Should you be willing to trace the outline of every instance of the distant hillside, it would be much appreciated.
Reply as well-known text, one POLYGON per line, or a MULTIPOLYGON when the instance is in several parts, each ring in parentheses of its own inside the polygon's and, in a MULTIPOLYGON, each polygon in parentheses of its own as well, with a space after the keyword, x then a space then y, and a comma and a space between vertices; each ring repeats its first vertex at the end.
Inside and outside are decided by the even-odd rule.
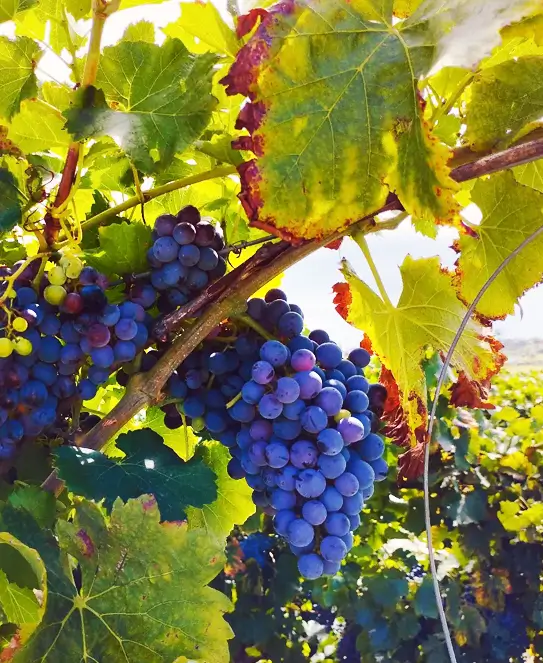
POLYGON ((505 368, 514 371, 521 371, 540 368, 543 369, 543 338, 535 338, 533 339, 499 339, 504 345, 504 351, 508 358, 505 368))

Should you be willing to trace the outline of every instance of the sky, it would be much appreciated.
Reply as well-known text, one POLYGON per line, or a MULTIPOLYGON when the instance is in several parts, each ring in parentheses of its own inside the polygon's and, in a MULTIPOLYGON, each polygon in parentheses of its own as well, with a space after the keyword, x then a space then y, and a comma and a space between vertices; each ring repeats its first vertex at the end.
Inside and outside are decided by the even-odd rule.
MULTIPOLYGON (((348 325, 336 312, 332 300, 332 286, 342 278, 339 269, 341 257, 347 258, 359 276, 376 290, 375 282, 360 250, 353 241, 346 239, 339 251, 321 249, 291 268, 284 275, 283 286, 292 301, 302 306, 309 328, 325 327, 336 341, 346 348, 357 346, 363 333, 348 325)), ((415 232, 407 219, 395 231, 384 231, 368 236, 368 245, 391 300, 396 303, 400 295, 402 286, 399 267, 408 253, 415 258, 439 255, 444 267, 453 268, 456 257, 455 252, 450 248, 457 235, 454 229, 441 229, 436 240, 431 240, 415 232)), ((521 298, 515 314, 494 325, 494 332, 500 339, 527 339, 540 337, 543 326, 543 287, 533 289, 521 298)), ((103 38, 103 45, 115 43, 129 24, 145 19, 151 21, 160 28, 177 19, 180 13, 179 2, 169 1, 156 5, 145 5, 115 13, 106 22, 103 38)), ((70 73, 53 53, 47 53, 40 63, 43 75, 49 74, 58 80, 66 80, 70 73)), ((480 219, 480 211, 472 204, 466 215, 469 221, 477 223, 480 219)), ((225 9, 226 0, 216 0, 216 4, 225 18, 230 19, 225 9)), ((239 5, 249 6, 251 0, 238 0, 239 5)))

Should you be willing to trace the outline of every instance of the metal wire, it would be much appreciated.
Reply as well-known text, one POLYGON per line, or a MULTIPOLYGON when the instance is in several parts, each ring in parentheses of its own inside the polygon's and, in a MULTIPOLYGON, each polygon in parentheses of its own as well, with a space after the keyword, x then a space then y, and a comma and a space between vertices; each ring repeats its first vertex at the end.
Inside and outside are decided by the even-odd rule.
POLYGON ((425 524, 427 539, 430 568, 439 616, 445 638, 448 653, 451 663, 457 663, 450 631, 448 626, 438 580, 434 549, 432 541, 431 520, 429 497, 429 466, 430 444, 439 396, 455 349, 476 307, 488 289, 499 275, 526 246, 543 233, 543 225, 529 236, 509 255, 503 261, 484 284, 468 309, 457 331, 447 354, 438 379, 429 419, 424 461, 424 496, 425 524))

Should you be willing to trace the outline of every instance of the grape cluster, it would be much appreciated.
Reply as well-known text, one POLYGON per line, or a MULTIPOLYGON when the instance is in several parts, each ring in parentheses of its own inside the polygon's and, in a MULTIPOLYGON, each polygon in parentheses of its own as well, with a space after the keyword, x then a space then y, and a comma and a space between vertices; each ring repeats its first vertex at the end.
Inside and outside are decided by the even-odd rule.
POLYGON ((154 242, 146 255, 151 271, 149 279, 133 285, 130 291, 130 299, 147 309, 154 305, 158 295, 157 306, 162 313, 167 313, 187 303, 210 283, 226 273, 226 260, 218 254, 225 247, 223 229, 209 217, 202 218, 197 208, 193 206, 186 206, 176 215, 167 214, 159 216, 155 221, 153 233, 154 242))
MULTIPOLYGON (((248 302, 248 312, 256 325, 284 340, 265 339, 251 328, 239 330, 231 347, 225 347, 221 335, 207 341, 180 365, 168 383, 169 397, 178 401, 164 406, 166 425, 174 429, 188 423, 197 431, 206 429, 231 451, 228 473, 235 479, 244 478, 253 490, 253 502, 273 517, 276 532, 287 539, 291 549, 299 558, 299 570, 304 577, 312 579, 337 572, 342 560, 353 545, 353 532, 360 524, 360 512, 366 499, 372 496, 374 482, 385 479, 388 467, 383 458, 384 442, 377 432, 387 392, 382 385, 370 385, 362 372, 371 359, 366 350, 357 347, 345 360, 340 349, 322 329, 303 336, 303 314, 297 305, 289 305, 282 290, 272 289, 264 299, 254 298, 248 302)), ((232 338, 231 331, 225 330, 224 338, 232 338)))

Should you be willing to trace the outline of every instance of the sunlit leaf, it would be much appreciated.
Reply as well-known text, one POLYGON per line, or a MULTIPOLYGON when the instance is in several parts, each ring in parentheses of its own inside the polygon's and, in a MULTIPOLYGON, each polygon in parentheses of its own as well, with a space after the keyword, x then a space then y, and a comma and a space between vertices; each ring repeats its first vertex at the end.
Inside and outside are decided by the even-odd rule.
POLYGON ((17 14, 31 8, 37 4, 40 0, 0 0, 0 23, 14 19, 17 14))
POLYGON ((0 116, 10 119, 19 111, 22 100, 37 95, 37 81, 35 73, 36 66, 41 54, 38 44, 30 39, 22 37, 12 40, 5 37, 0 37, 0 116))
POLYGON ((69 133, 64 129, 65 119, 58 110, 38 99, 29 99, 22 102, 20 111, 8 125, 8 137, 25 152, 38 152, 58 148, 67 148, 71 140, 69 133))
POLYGON ((517 181, 522 184, 533 188, 543 193, 543 160, 539 160, 513 169, 513 172, 517 181))
POLYGON ((156 166, 149 152, 157 149, 161 166, 166 168, 177 151, 183 151, 202 133, 209 121, 215 102, 211 94, 211 81, 216 55, 191 55, 179 39, 169 39, 161 46, 144 42, 121 42, 114 46, 105 48, 97 75, 96 89, 86 90, 79 98, 79 104, 65 113, 68 120, 68 129, 78 138, 94 138, 111 135, 141 171, 152 172, 156 166))
POLYGON ((44 619, 25 648, 19 651, 15 660, 19 663, 42 661, 137 661, 141 663, 172 662, 183 656, 199 663, 222 663, 228 659, 227 639, 232 634, 222 616, 231 606, 225 595, 206 586, 221 568, 222 548, 201 530, 188 531, 187 526, 179 523, 160 524, 159 507, 150 495, 126 503, 117 500, 108 521, 96 505, 86 502, 77 504, 72 522, 59 521, 55 534, 40 528, 29 519, 22 519, 17 512, 3 512, 1 522, 33 545, 47 562, 49 593, 44 619), (70 554, 81 569, 81 590, 77 588, 61 552, 70 554))
POLYGON ((24 199, 22 193, 18 187, 18 184, 12 173, 7 168, 0 168, 0 235, 11 229, 21 221, 22 207, 24 199))
MULTIPOLYGON (((386 369, 390 370, 397 384, 399 405, 406 416, 407 432, 412 444, 424 442, 427 417, 427 399, 425 375, 421 363, 427 349, 446 353, 467 309, 457 297, 450 274, 441 269, 438 258, 413 259, 408 254, 400 269, 404 287, 397 306, 385 301, 355 275, 347 263, 343 263, 342 273, 348 283, 335 285, 337 310, 348 322, 365 332, 371 341, 372 347, 386 369)), ((486 380, 500 369, 503 358, 490 344, 481 325, 472 320, 465 329, 452 358, 452 366, 465 373, 469 380, 477 382, 486 380)))
POLYGON ((165 413, 158 408, 149 408, 146 412, 144 423, 145 427, 149 428, 162 437, 166 446, 170 448, 181 458, 187 461, 194 456, 199 440, 189 425, 174 430, 167 428, 164 422, 165 413))
POLYGON ((202 456, 207 466, 211 468, 217 476, 217 499, 212 503, 204 506, 200 509, 189 507, 187 513, 190 528, 202 528, 211 536, 221 540, 230 533, 235 524, 242 525, 255 511, 255 507, 251 497, 252 491, 246 483, 232 479, 227 472, 227 466, 230 456, 228 450, 217 441, 206 445, 202 450, 202 456))
MULTIPOLYGON (((466 222, 465 231, 454 246, 461 253, 458 262, 456 283, 462 299, 470 304, 487 280, 507 256, 541 225, 541 215, 543 208, 543 194, 529 187, 518 184, 511 172, 505 172, 477 182, 471 193, 473 202, 478 205, 484 215, 480 225, 470 225, 466 222)), ((479 313, 488 318, 499 318, 514 312, 515 305, 523 293, 541 280, 543 241, 543 237, 539 237, 526 247, 500 274, 485 293, 477 307, 479 313)))
POLYGON ((155 42, 155 26, 150 21, 142 21, 128 26, 123 35, 123 40, 128 41, 142 41, 154 44, 155 42))
POLYGON ((133 223, 121 222, 99 228, 99 239, 100 245, 99 249, 91 250, 85 253, 86 262, 90 265, 95 267, 108 276, 143 272, 147 270, 146 252, 151 245, 151 228, 141 223, 133 223))

